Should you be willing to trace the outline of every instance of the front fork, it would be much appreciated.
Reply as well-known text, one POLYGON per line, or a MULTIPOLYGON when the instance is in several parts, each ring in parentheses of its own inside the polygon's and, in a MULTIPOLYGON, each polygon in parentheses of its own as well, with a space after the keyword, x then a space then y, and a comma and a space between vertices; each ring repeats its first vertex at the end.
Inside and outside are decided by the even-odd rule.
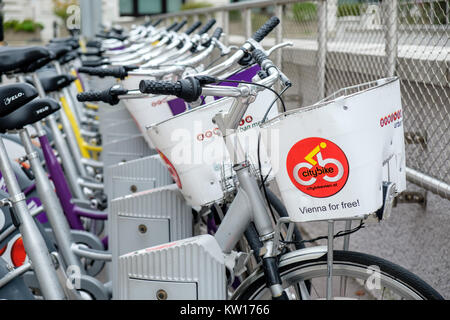
POLYGON ((265 205, 264 199, 259 188, 256 179, 250 174, 248 162, 244 162, 234 167, 239 181, 239 185, 237 194, 235 198, 217 231, 215 236, 224 253, 230 253, 249 226, 253 222, 262 244, 262 246, 257 253, 262 259, 263 268, 266 278, 267 284, 271 291, 273 300, 287 300, 288 298, 281 285, 281 279, 278 268, 277 253, 278 253, 273 241, 275 232, 272 221, 265 205))

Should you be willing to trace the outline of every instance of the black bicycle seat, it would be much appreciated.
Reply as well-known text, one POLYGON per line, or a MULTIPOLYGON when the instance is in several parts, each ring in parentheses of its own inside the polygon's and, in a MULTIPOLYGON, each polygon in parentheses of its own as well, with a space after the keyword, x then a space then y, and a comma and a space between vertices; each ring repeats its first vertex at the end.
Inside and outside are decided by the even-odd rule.
MULTIPOLYGON (((46 48, 42 46, 33 46, 29 47, 0 47, 0 73, 13 72, 25 72, 30 69, 30 66, 40 65, 44 60, 49 60, 52 55, 50 51, 46 48), (40 63, 36 62, 40 61, 40 63)), ((37 70, 33 66, 32 69, 37 70)))
POLYGON ((23 128, 27 125, 33 124, 45 118, 51 114, 59 110, 61 106, 55 100, 48 98, 44 98, 42 99, 36 99, 26 104, 15 111, 6 116, 0 118, 0 133, 4 133, 10 130, 18 130, 23 128))
POLYGON ((5 116, 16 110, 38 96, 38 93, 34 86, 26 83, 15 83, 12 84, 0 86, 0 117, 5 116))
POLYGON ((78 53, 77 51, 71 51, 59 59, 60 64, 63 65, 71 61, 72 61, 77 58, 79 54, 78 53))
POLYGON ((63 88, 66 87, 76 80, 77 78, 71 75, 54 75, 52 76, 47 76, 40 78, 41 83, 45 92, 48 93, 56 91, 58 91, 63 88))
POLYGON ((61 44, 54 44, 52 43, 46 46, 54 55, 55 57, 55 59, 59 59, 68 53, 72 51, 72 47, 68 45, 63 43, 61 44))
POLYGON ((77 39, 73 38, 62 38, 58 39, 54 39, 50 40, 50 45, 65 45, 69 46, 73 49, 77 49, 80 47, 79 42, 77 39))

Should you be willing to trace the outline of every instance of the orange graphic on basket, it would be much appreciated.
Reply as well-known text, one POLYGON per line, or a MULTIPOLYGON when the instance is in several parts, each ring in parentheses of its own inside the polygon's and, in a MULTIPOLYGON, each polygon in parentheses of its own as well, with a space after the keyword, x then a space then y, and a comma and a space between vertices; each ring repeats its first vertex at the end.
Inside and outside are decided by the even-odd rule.
POLYGON ((178 188, 182 189, 182 186, 181 181, 177 172, 175 168, 168 158, 159 150, 157 148, 156 150, 167 166, 170 174, 175 182, 177 184, 178 188))
POLYGON ((292 183, 301 191, 313 197, 322 198, 332 196, 341 190, 344 186, 348 178, 349 170, 348 162, 345 154, 337 145, 330 141, 323 138, 315 137, 311 137, 302 140, 293 145, 287 155, 286 166, 288 174, 292 183))

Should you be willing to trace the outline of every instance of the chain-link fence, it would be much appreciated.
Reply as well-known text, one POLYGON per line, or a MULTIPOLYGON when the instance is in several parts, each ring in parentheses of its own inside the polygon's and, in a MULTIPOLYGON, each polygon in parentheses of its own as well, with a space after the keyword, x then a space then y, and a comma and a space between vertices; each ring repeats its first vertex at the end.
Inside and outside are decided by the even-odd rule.
POLYGON ((281 25, 263 42, 263 47, 286 41, 293 41, 293 46, 284 49, 273 58, 290 78, 295 85, 285 94, 289 108, 307 106, 341 88, 393 75, 399 76, 401 82, 408 170, 410 180, 443 196, 450 200, 450 92, 449 84, 450 36, 450 1, 426 0, 333 0, 304 1, 275 0, 271 1, 251 1, 222 7, 210 8, 165 15, 169 19, 202 14, 216 18, 225 31, 228 43, 239 45, 271 16, 276 15, 281 18, 281 25), (411 177, 411 172, 424 175, 411 177))

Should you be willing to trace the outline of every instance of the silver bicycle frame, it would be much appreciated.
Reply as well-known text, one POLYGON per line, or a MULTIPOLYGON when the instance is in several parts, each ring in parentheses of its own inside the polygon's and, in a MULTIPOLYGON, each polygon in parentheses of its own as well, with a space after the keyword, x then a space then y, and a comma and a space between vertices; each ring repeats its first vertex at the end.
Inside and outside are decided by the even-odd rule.
POLYGON ((2 137, 0 139, 0 169, 4 178, 10 194, 10 200, 19 224, 19 229, 23 239, 24 246, 37 278, 44 298, 51 300, 60 300, 65 299, 64 292, 59 282, 52 259, 48 250, 45 242, 28 209, 25 196, 21 191, 11 166, 2 137))

